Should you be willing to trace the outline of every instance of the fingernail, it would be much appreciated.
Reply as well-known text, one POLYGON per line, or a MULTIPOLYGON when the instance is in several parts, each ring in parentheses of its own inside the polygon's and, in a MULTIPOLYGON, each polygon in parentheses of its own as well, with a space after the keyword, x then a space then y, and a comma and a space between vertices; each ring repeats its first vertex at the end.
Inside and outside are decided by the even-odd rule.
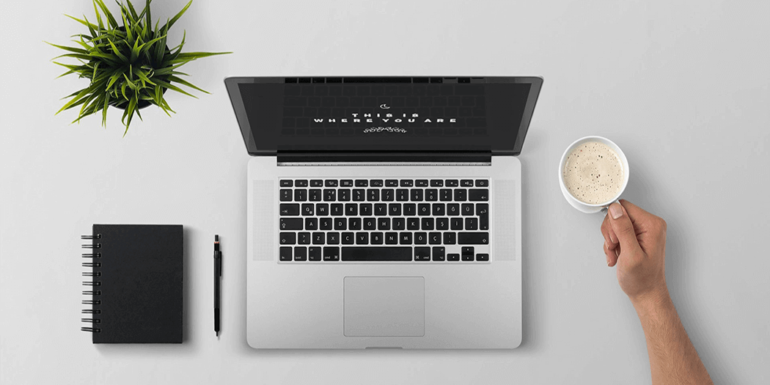
POLYGON ((621 207, 619 203, 612 203, 610 206, 608 211, 609 211, 613 218, 613 219, 617 219, 623 215, 622 207, 621 207))

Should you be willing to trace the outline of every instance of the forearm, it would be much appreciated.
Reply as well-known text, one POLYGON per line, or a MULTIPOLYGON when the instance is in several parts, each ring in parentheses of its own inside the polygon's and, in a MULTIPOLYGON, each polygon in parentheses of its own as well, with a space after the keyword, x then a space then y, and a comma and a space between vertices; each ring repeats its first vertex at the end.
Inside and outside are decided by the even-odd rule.
POLYGON ((652 375, 652 383, 657 385, 664 384, 708 384, 712 383, 707 371, 701 361, 684 328, 666 288, 662 288, 659 292, 633 301, 645 334, 652 375))

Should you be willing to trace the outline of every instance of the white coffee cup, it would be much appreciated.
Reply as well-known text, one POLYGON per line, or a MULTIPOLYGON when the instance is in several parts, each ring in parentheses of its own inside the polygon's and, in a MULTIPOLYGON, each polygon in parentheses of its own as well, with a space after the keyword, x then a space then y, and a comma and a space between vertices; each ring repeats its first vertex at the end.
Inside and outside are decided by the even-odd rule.
POLYGON ((620 196, 624 191, 627 185, 629 179, 630 171, 627 159, 621 149, 613 142, 606 138, 598 136, 588 136, 579 139, 572 143, 564 152, 559 163, 558 176, 561 190, 568 203, 580 211, 586 213, 596 213, 606 209, 609 205, 618 200, 620 196), (566 188, 563 177, 563 171, 566 158, 575 148, 587 142, 599 142, 606 145, 616 152, 622 164, 624 179, 619 192, 609 201, 596 204, 591 204, 581 201, 573 196, 566 188))

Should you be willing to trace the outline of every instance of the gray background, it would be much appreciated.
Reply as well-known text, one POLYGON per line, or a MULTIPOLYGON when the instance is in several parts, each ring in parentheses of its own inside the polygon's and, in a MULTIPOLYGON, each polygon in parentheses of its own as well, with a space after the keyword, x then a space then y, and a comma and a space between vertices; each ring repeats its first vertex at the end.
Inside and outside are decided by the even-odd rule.
MULTIPOLYGON (((170 119, 157 109, 146 109, 124 138, 117 110, 111 110, 106 130, 95 116, 72 126, 73 111, 54 116, 63 96, 86 85, 85 79, 54 78, 64 70, 48 61, 60 52, 41 41, 63 42, 84 29, 61 14, 94 16, 89 0, 41 0, 4 3, 0 23, 3 56, 0 98, 0 339, 0 383, 5 384, 40 383, 338 383, 649 383, 650 376, 643 334, 633 309, 616 283, 615 270, 606 266, 599 229, 602 216, 577 213, 562 197, 557 183, 558 158, 569 143, 582 136, 594 134, 612 138, 626 153, 633 170, 625 197, 668 221, 667 276, 670 290, 684 324, 712 377, 719 383, 768 383, 770 354, 768 220, 770 93, 770 2, 764 1, 387 1, 196 1, 170 34, 173 46, 187 29, 187 49, 198 51, 232 50, 234 55, 205 59, 186 66, 194 83, 212 92, 197 100, 170 92, 167 98, 179 114, 170 119), (260 352, 249 349, 245 341, 245 181, 247 156, 221 79, 235 75, 542 75, 546 81, 523 152, 524 220, 524 342, 514 351, 319 351, 260 352), (175 346, 95 346, 80 329, 80 236, 94 223, 178 223, 186 225, 186 344, 175 346), (211 250, 213 233, 222 234, 225 258, 223 332, 217 341, 212 332, 211 250)), ((153 16, 170 17, 183 6, 183 0, 155 1, 153 16)))

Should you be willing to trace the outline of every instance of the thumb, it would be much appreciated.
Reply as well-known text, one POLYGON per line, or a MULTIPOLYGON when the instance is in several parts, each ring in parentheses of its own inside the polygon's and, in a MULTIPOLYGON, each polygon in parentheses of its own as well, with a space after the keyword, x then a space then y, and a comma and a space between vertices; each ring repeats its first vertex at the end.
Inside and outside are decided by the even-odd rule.
POLYGON ((618 201, 610 205, 608 211, 611 226, 620 243, 622 251, 634 253, 641 251, 631 219, 626 211, 618 201))

